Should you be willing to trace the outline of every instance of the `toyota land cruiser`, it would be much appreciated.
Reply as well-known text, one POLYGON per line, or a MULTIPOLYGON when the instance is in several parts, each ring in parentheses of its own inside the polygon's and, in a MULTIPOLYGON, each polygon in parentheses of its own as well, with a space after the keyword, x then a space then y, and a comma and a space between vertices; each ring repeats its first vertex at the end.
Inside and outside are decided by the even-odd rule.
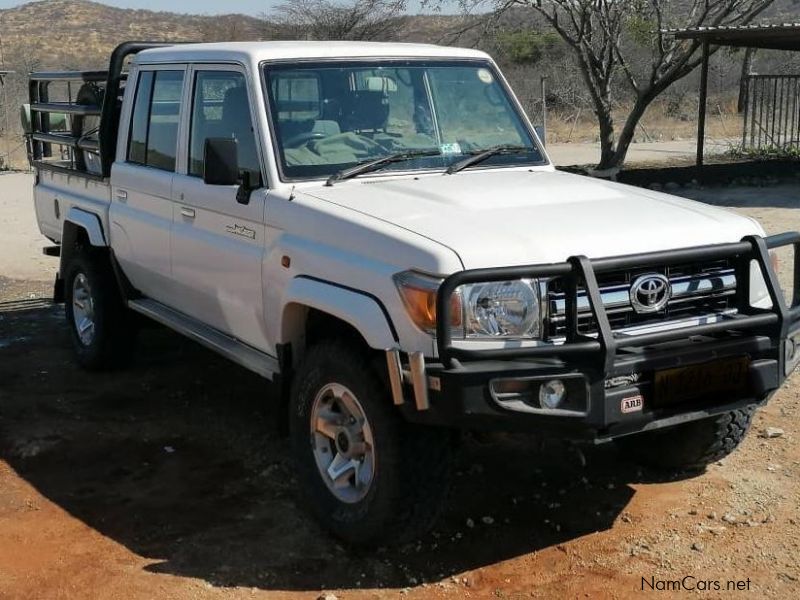
POLYGON ((572 441, 619 443, 633 459, 664 469, 699 468, 730 453, 746 434, 754 410, 775 392, 800 359, 800 307, 785 302, 769 251, 800 242, 797 232, 767 237, 757 221, 696 202, 557 171, 497 66, 481 51, 425 45, 337 42, 272 42, 169 45, 129 42, 114 50, 108 70, 31 74, 28 137, 39 229, 56 244, 44 252, 61 258, 54 298, 63 302, 78 362, 88 369, 118 367, 130 359, 135 333, 133 311, 164 324, 275 382, 286 414, 300 484, 314 514, 336 535, 356 545, 411 537, 431 526, 445 500, 456 432, 475 428, 530 432, 572 441))

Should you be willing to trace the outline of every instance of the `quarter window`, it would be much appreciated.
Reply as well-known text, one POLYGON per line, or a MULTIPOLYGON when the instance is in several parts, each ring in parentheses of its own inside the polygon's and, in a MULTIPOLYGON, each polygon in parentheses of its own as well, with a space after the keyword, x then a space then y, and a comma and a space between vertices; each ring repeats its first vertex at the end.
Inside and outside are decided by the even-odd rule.
POLYGON ((149 110, 154 71, 147 71, 140 74, 133 111, 130 137, 129 142, 127 158, 129 162, 145 164, 146 160, 147 130, 148 130, 149 110))
POLYGON ((197 72, 195 80, 189 146, 189 175, 203 176, 203 155, 206 138, 234 138, 237 142, 238 162, 239 168, 250 173, 252 182, 256 185, 261 185, 261 172, 252 122, 245 77, 242 73, 234 71, 209 70, 197 72))
POLYGON ((174 171, 176 159, 177 142, 184 71, 158 70, 160 71, 145 71, 140 74, 133 111, 127 158, 129 162, 140 164, 168 171, 174 171))

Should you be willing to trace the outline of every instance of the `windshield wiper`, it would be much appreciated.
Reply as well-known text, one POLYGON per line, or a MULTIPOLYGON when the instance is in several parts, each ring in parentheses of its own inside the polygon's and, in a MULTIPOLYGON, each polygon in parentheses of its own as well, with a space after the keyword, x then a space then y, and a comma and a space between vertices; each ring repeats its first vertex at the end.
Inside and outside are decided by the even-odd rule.
POLYGON ((470 156, 454 163, 449 166, 445 172, 448 174, 454 174, 468 167, 484 161, 493 156, 505 154, 519 154, 533 151, 533 148, 523 146, 507 145, 500 145, 484 150, 480 150, 475 152, 470 156))
POLYGON ((335 173, 328 178, 325 185, 332 186, 335 182, 355 177, 362 174, 376 170, 388 164, 398 162, 402 162, 421 157, 434 156, 442 155, 440 149, 424 149, 426 150, 409 151, 392 154, 375 159, 368 160, 342 170, 335 173))

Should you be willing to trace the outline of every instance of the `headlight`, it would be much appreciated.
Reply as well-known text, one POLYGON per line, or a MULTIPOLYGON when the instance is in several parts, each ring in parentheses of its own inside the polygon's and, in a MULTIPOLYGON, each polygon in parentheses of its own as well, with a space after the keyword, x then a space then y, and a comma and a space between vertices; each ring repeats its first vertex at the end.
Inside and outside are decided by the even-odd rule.
MULTIPOLYGON (((450 302, 451 325, 453 338, 539 338, 541 333, 541 322, 539 288, 536 279, 508 281, 462 285, 452 294, 450 302)), ((424 331, 434 334, 436 327, 436 294, 443 280, 411 271, 396 274, 394 279, 406 309, 413 322, 424 331)))
POLYGON ((473 284, 460 287, 466 311, 465 330, 465 337, 498 337, 535 338, 540 336, 540 306, 538 284, 534 279, 519 280, 473 284))

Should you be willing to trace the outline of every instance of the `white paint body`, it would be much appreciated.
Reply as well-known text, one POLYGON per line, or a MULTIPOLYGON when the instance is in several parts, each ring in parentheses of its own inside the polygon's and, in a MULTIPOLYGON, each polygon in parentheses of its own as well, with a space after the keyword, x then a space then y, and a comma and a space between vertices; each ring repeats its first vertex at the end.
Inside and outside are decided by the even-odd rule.
POLYGON ((142 51, 133 61, 130 80, 142 69, 184 69, 189 82, 194 65, 215 65, 239 70, 247 76, 253 125, 266 186, 253 192, 248 206, 236 203, 234 187, 209 186, 186 174, 190 85, 184 85, 176 174, 125 163, 133 85, 126 88, 116 160, 109 181, 93 182, 77 176, 41 171, 34 194, 41 232, 57 241, 70 208, 75 207, 97 215, 105 237, 129 280, 144 294, 266 354, 275 356, 277 345, 294 341, 304 306, 319 309, 354 325, 371 347, 436 355, 434 339, 410 321, 391 276, 410 269, 442 276, 464 269, 558 262, 576 254, 594 258, 738 241, 747 235, 764 235, 755 221, 718 208, 666 195, 556 171, 551 164, 533 167, 476 167, 457 173, 373 173, 325 187, 324 180, 289 183, 282 181, 277 169, 261 73, 263 63, 309 59, 396 58, 474 59, 492 62, 482 51, 425 45, 335 42, 267 42, 255 43, 192 44, 142 51), (233 225, 248 229, 252 238, 230 232, 233 225), (55 198, 60 201, 59 217, 51 209, 55 198), (283 256, 292 259, 288 269, 283 263, 283 256))

